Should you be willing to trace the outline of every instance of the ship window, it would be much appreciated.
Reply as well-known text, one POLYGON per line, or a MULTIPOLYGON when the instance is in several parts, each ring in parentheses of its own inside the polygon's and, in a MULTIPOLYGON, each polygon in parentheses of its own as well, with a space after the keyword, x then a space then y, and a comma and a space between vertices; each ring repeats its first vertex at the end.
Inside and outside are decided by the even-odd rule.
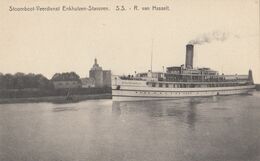
POLYGON ((167 89, 169 86, 169 84, 166 83, 165 86, 167 89))
POLYGON ((152 83, 152 87, 155 87, 157 85, 154 83, 152 83))
POLYGON ((162 83, 159 83, 159 87, 162 87, 162 83))

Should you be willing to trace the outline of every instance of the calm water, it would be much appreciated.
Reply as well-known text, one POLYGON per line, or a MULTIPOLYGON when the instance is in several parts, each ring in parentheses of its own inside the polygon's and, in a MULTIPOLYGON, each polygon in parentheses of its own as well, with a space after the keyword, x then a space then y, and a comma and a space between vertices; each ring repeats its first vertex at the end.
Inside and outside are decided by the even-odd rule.
POLYGON ((114 103, 110 100, 87 101, 73 104, 54 104, 48 103, 14 104, 0 105, 0 160, 3 161, 255 161, 260 160, 260 93, 254 93, 253 95, 247 96, 233 96, 187 99, 164 101, 134 102, 114 103))

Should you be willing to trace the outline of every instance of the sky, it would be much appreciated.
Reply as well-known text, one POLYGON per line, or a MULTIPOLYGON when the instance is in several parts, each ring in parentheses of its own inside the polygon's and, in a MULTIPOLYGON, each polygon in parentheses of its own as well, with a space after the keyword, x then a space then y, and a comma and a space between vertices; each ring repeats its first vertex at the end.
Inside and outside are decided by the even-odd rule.
POLYGON ((209 67, 222 73, 229 74, 247 74, 249 69, 252 69, 255 82, 260 83, 259 21, 259 0, 150 0, 136 1, 122 0, 118 1, 112 0, 89 1, 85 0, 67 0, 63 2, 46 0, 41 2, 36 2, 32 0, 14 1, 2 0, 0 4, 0 72, 5 74, 18 72, 31 73, 41 73, 50 79, 56 72, 67 72, 74 71, 82 77, 87 77, 96 57, 103 69, 112 70, 112 74, 131 74, 135 72, 144 72, 150 69, 151 59, 151 53, 153 53, 153 71, 162 71, 163 67, 185 64, 185 48, 186 44, 195 40, 206 40, 207 42, 194 45, 194 67, 209 67), (35 12, 9 11, 9 7, 38 6, 90 6, 108 6, 111 11, 61 12, 35 12), (115 5, 123 5, 128 8, 138 5, 138 7, 153 6, 169 6, 171 11, 114 11, 115 5))

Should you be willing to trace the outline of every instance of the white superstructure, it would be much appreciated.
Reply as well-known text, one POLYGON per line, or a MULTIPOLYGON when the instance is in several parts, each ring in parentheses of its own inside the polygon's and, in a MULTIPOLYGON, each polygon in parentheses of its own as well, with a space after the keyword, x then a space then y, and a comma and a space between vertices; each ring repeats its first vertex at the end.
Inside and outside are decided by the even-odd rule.
POLYGON ((161 82, 141 80, 128 80, 122 79, 118 76, 114 76, 112 79, 112 91, 113 101, 123 101, 140 100, 163 99, 171 99, 183 97, 198 97, 205 96, 226 95, 241 94, 245 94, 251 91, 255 88, 255 85, 238 85, 218 87, 209 87, 205 83, 195 84, 198 87, 180 87, 180 86, 188 83, 184 82, 161 82), (153 88, 153 83, 155 85, 153 88))

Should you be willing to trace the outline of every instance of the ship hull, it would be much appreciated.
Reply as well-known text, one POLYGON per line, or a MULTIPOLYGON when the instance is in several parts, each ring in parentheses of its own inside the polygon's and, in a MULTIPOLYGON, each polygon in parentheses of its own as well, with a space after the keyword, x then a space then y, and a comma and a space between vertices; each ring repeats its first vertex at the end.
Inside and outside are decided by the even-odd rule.
POLYGON ((250 85, 246 86, 240 86, 226 87, 204 88, 176 88, 172 89, 166 88, 144 87, 140 87, 122 86, 119 90, 116 86, 112 87, 112 91, 113 101, 129 101, 150 100, 158 100, 173 99, 177 99, 189 97, 204 97, 217 96, 232 95, 247 94, 251 92, 255 89, 255 85, 250 85))

